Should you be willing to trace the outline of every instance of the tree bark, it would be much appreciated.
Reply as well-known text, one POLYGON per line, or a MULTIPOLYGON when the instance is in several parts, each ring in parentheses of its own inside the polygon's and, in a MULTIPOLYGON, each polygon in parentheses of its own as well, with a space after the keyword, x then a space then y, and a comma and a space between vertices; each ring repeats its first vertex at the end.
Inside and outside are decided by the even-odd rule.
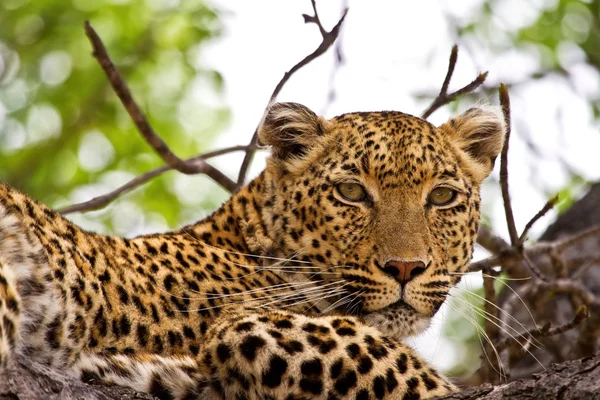
POLYGON ((0 375, 0 400, 35 400, 39 399, 50 400, 108 400, 112 399, 125 400, 154 400, 153 396, 121 387, 87 384, 77 379, 66 376, 58 371, 53 370, 38 363, 31 362, 17 355, 8 365, 8 369, 0 375))
POLYGON ((572 361, 552 365, 545 371, 534 375, 529 379, 522 379, 505 385, 495 386, 487 384, 465 390, 461 392, 437 398, 439 400, 490 400, 523 399, 556 399, 567 400, 571 399, 592 400, 600 400, 600 353, 596 355, 572 361))

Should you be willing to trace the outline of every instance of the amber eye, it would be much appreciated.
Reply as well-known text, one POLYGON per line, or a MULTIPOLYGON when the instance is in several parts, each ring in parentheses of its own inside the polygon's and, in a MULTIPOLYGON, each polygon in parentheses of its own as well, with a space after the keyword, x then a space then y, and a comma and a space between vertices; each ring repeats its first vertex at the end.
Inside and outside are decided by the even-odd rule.
POLYGON ((431 192, 428 197, 429 203, 435 205, 440 206, 445 205, 451 202, 456 196, 456 192, 452 189, 445 187, 438 187, 431 192))
POLYGON ((366 199, 366 192, 364 188, 360 184, 356 183, 341 183, 337 185, 337 189, 342 196, 346 199, 350 201, 357 202, 362 201, 366 199))

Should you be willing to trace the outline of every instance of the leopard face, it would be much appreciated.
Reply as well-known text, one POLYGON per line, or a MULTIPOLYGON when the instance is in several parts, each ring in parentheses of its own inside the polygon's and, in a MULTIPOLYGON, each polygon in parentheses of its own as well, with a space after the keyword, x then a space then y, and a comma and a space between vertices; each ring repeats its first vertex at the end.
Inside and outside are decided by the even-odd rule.
POLYGON ((312 274, 303 276, 319 285, 332 287, 328 310, 338 313, 359 315, 364 321, 395 337, 402 338, 422 331, 444 301, 451 287, 458 282, 471 258, 480 216, 480 185, 490 172, 503 143, 503 120, 495 110, 474 108, 436 128, 424 120, 398 112, 370 112, 346 114, 326 121, 305 107, 291 102, 273 105, 265 117, 259 133, 262 143, 272 146, 273 153, 265 170, 266 200, 262 213, 266 234, 279 256, 302 261, 304 265, 310 265, 312 274))

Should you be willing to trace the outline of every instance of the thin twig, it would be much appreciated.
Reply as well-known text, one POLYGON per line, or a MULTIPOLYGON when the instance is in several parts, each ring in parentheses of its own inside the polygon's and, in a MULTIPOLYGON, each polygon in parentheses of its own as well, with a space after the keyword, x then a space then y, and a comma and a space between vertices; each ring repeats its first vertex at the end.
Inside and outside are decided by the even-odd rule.
POLYGON ((518 241, 518 246, 522 246, 527 237, 527 235, 532 226, 549 211, 555 206, 559 199, 558 194, 545 203, 544 207, 527 223, 518 241))
MULTIPOLYGON (((573 319, 569 322, 555 328, 551 328, 551 324, 547 323, 541 328, 536 327, 516 336, 521 338, 526 337, 533 339, 545 338, 561 334, 578 326, 586 319, 590 316, 585 305, 578 308, 578 309, 573 319)), ((505 349, 513 343, 518 342, 515 338, 510 337, 496 345, 499 352, 505 349)), ((522 343, 521 346, 525 346, 522 343)))
POLYGON ((535 276, 538 279, 544 282, 547 282, 547 279, 542 273, 539 269, 531 260, 527 255, 526 252, 521 249, 521 253, 520 253, 525 263, 531 271, 535 276))
MULTIPOLYGON (((343 34, 340 34, 335 42, 333 52, 334 50, 335 59, 334 64, 330 72, 329 81, 329 87, 326 100, 326 103, 322 109, 320 114, 325 115, 327 111, 335 101, 337 98, 337 94, 335 82, 335 78, 337 75, 340 69, 345 63, 345 58, 343 50, 343 34)), ((342 11, 348 9, 348 0, 343 0, 341 6, 342 11)))
POLYGON ((516 228, 514 218, 510 197, 508 183, 508 154, 511 129, 510 99, 507 87, 501 83, 499 90, 499 97, 505 124, 505 138, 503 147, 501 152, 500 169, 500 181, 503 200, 508 230, 511 243, 513 246, 517 244, 519 239, 516 228))
POLYGON ((236 184, 220 171, 209 164, 201 160, 193 164, 187 163, 174 154, 167 145, 153 129, 149 123, 146 117, 135 101, 127 85, 114 65, 102 41, 99 36, 88 21, 85 22, 85 31, 93 47, 93 55, 97 60, 104 71, 112 87, 140 133, 146 141, 165 162, 169 167, 185 174, 206 174, 223 187, 231 192, 236 189, 236 184))
POLYGON ((421 116, 423 119, 427 119, 431 114, 441 107, 453 101, 460 96, 466 94, 471 93, 484 83, 487 77, 488 72, 481 73, 471 82, 460 89, 448 94, 448 87, 456 65, 458 56, 458 47, 454 45, 450 54, 449 63, 446 75, 439 93, 427 109, 423 112, 421 116))
MULTIPOLYGON (((174 168, 168 165, 163 166, 147 172, 131 180, 125 184, 110 192, 81 203, 74 204, 57 211, 64 215, 77 212, 82 212, 96 210, 104 207, 120 196, 131 191, 152 179, 174 168)), ((246 151, 248 146, 241 145, 231 147, 217 150, 193 157, 185 160, 186 163, 193 164, 217 156, 238 151, 246 151)))
MULTIPOLYGON (((312 7, 315 15, 311 16, 303 14, 305 23, 315 23, 318 27, 323 39, 319 46, 311 53, 305 57, 291 68, 288 72, 286 72, 273 91, 269 100, 269 105, 274 101, 284 86, 294 73, 325 53, 337 39, 340 29, 349 9, 346 8, 337 24, 328 33, 323 26, 317 13, 315 1, 311 0, 312 7)), ((247 150, 240 168, 237 181, 236 188, 240 188, 245 182, 247 172, 255 152, 255 150, 247 150)), ((249 145, 249 149, 255 148, 258 144, 259 140, 258 135, 258 126, 254 132, 249 145)))
POLYGON ((539 254, 551 252, 555 248, 559 252, 563 252, 567 248, 582 242, 590 237, 600 236, 600 225, 598 225, 577 233, 555 242, 542 242, 529 246, 526 250, 527 255, 531 257, 539 254))
POLYGON ((582 283, 574 281, 570 279, 563 279, 550 282, 540 282, 539 284, 540 288, 548 291, 552 291, 560 293, 570 293, 578 296, 585 305, 588 306, 600 307, 600 302, 593 293, 586 288, 582 283))

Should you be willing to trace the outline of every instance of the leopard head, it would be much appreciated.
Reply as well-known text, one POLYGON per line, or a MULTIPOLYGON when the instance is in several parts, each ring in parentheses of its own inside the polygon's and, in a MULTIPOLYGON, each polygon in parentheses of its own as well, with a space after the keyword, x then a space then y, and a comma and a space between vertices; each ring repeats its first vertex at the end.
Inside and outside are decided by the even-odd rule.
POLYGON ((471 258, 480 220, 480 185, 490 173, 503 144, 504 128, 502 115, 494 108, 473 108, 437 127, 420 118, 394 111, 349 113, 327 120, 301 105, 294 103, 276 103, 269 108, 259 130, 260 142, 273 148, 265 172, 265 200, 263 220, 269 238, 280 255, 298 260, 314 268, 308 278, 322 285, 328 284, 340 290, 333 297, 335 312, 357 314, 366 322, 393 336, 401 338, 422 331, 447 297, 449 290, 460 278, 471 258))

